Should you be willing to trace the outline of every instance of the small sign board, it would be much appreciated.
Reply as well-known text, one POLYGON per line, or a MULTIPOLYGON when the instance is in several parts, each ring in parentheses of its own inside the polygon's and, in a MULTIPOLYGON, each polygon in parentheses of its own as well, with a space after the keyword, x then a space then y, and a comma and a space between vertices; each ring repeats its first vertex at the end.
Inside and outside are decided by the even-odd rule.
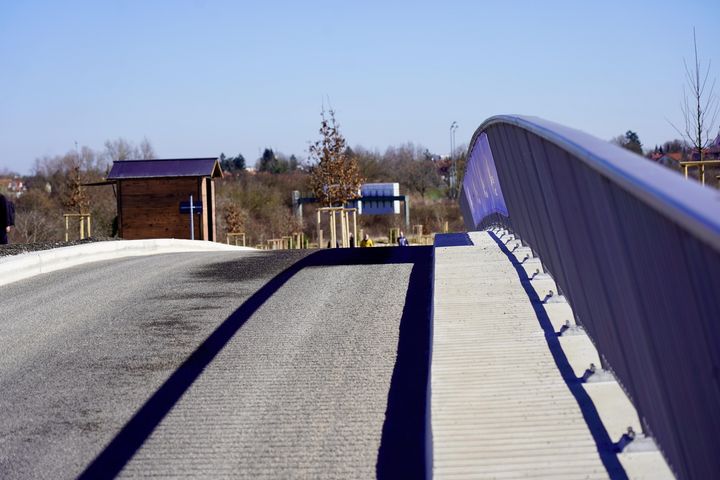
POLYGON ((399 196, 399 183, 367 183, 361 185, 362 207, 362 214, 400 214, 400 200, 389 201, 387 200, 371 201, 372 196, 382 197, 399 196))
MULTIPOLYGON (((190 207, 190 202, 188 201, 186 202, 180 202, 180 213, 185 214, 189 214, 191 210, 190 207)), ((193 202, 193 210, 195 214, 201 214, 202 212, 202 203, 200 202, 193 202)))

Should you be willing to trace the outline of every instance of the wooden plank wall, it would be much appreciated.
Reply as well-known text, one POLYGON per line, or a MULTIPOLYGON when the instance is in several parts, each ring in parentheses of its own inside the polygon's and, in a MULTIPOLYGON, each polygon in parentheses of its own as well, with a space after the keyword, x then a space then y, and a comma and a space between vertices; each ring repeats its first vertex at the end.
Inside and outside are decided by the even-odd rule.
POLYGON ((218 241, 217 237, 216 218, 215 192, 214 179, 210 178, 206 178, 206 182, 208 186, 208 190, 207 194, 209 209, 208 207, 209 219, 209 231, 210 237, 208 238, 212 241, 218 241))
POLYGON ((201 196, 203 200, 203 210, 201 215, 202 221, 202 239, 209 239, 208 232, 208 212, 207 191, 207 184, 204 178, 199 179, 201 192, 201 196))
POLYGON ((207 216, 206 212, 208 203, 200 190, 205 190, 203 178, 192 177, 190 178, 171 178, 123 180, 119 189, 118 208, 121 229, 120 235, 125 239, 167 238, 190 239, 189 214, 179 214, 179 202, 187 202, 192 194, 194 201, 203 201, 203 215, 195 215, 195 239, 208 239, 207 216))

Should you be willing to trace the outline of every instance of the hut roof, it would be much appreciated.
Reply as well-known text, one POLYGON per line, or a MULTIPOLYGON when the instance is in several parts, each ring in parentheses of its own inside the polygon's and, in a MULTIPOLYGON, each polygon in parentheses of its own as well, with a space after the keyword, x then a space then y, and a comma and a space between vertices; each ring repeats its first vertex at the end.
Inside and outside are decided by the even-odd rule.
POLYGON ((130 160, 114 161, 112 168, 107 176, 107 180, 117 180, 137 178, 187 177, 222 177, 222 172, 217 158, 190 158, 186 159, 165 159, 143 160, 130 160))

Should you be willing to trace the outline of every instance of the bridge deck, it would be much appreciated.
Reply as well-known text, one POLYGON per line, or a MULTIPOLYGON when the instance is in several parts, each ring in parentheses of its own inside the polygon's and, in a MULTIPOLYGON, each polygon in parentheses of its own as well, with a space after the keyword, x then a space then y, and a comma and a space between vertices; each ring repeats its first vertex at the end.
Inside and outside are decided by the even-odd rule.
POLYGON ((57 478, 112 478, 120 471, 120 477, 287 478, 421 478, 423 469, 426 386, 431 247, 304 251, 189 253, 140 257, 86 264, 11 283, 0 288, 0 479, 57 478))
POLYGON ((532 303, 508 257, 488 234, 473 235, 474 246, 435 248, 434 322, 432 376, 432 420, 434 451, 434 473, 437 478, 505 478, 528 477, 577 478, 608 478, 608 473, 600 457, 596 443, 576 399, 557 366, 532 303))

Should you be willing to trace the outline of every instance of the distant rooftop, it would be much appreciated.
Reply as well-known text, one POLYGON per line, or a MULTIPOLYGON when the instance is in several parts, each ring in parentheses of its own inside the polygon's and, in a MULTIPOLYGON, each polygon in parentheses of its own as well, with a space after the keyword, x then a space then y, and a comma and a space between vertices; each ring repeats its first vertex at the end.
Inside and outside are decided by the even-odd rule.
POLYGON ((112 168, 107 176, 107 180, 116 180, 138 178, 184 177, 222 177, 222 172, 217 158, 189 158, 185 159, 165 159, 143 160, 130 160, 114 161, 112 168))

